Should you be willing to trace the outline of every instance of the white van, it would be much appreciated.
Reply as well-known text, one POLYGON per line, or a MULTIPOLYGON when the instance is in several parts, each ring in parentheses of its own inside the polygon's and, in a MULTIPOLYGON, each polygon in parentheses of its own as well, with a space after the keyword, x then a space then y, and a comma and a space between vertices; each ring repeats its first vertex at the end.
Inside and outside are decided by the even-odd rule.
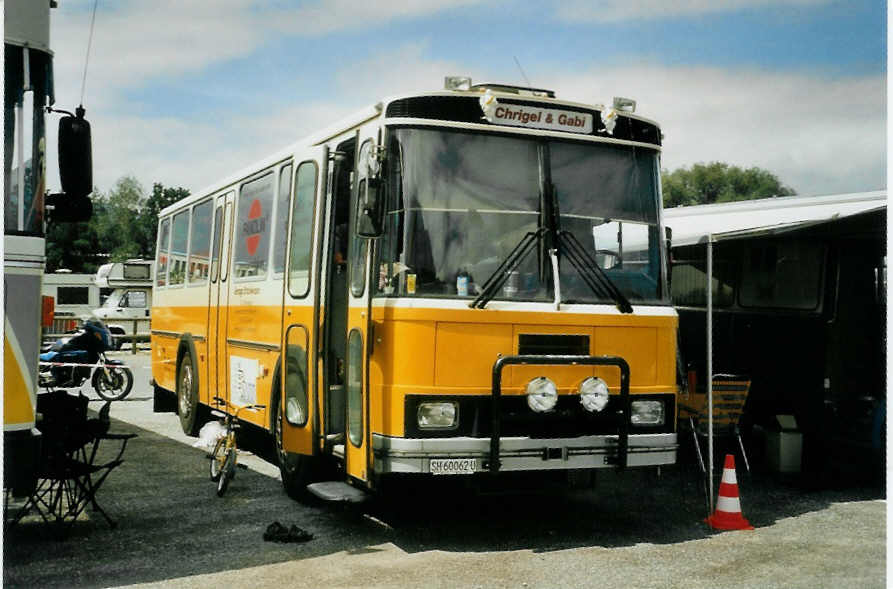
POLYGON ((118 336, 131 336, 134 332, 134 322, 136 326, 136 333, 142 339, 148 339, 150 327, 150 311, 152 303, 152 288, 154 273, 154 261, 142 260, 128 260, 100 266, 95 277, 95 284, 101 288, 109 288, 113 289, 100 308, 93 310, 92 315, 105 321, 114 338, 116 348, 120 349, 124 340, 118 336))

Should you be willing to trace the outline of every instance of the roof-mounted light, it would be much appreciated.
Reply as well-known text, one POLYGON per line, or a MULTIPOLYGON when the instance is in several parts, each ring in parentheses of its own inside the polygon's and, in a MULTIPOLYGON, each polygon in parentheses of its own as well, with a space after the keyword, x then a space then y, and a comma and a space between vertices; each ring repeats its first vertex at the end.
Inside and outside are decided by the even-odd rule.
POLYGON ((444 87, 446 90, 459 91, 467 91, 471 89, 472 81, 470 77, 466 76, 446 76, 444 80, 444 87))
POLYGON ((555 98, 555 92, 547 89, 525 87, 503 84, 484 83, 471 86, 472 91, 484 92, 488 90, 495 92, 525 96, 549 98, 555 98))
POLYGON ((636 101, 632 99, 621 97, 613 97, 613 106, 615 110, 625 112, 634 113, 636 109, 636 101))

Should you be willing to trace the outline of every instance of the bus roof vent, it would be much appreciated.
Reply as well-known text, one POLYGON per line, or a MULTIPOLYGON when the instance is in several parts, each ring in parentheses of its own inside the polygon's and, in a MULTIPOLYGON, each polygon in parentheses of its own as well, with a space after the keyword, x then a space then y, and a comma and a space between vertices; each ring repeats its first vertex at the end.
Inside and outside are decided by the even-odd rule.
POLYGON ((544 97, 555 98, 555 92, 551 90, 545 89, 525 87, 510 85, 485 83, 483 84, 477 84, 470 87, 471 91, 485 92, 487 89, 495 92, 515 94, 521 96, 544 97))

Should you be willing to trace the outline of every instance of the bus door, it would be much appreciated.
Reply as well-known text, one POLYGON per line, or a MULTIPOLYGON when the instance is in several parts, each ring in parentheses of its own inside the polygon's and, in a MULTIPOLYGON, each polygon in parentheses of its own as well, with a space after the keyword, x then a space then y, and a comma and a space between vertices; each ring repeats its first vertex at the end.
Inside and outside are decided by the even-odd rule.
POLYGON ((290 206, 290 215, 285 278, 283 282, 283 317, 284 350, 280 366, 279 397, 282 401, 275 405, 280 413, 274 417, 281 425, 281 448, 290 464, 295 463, 296 455, 315 455, 319 448, 318 441, 322 425, 319 407, 322 380, 321 371, 321 318, 324 312, 322 282, 321 278, 323 269, 325 204, 329 150, 324 146, 306 149, 295 154, 295 168, 290 206))
POLYGON ((208 333, 207 349, 208 353, 208 397, 207 401, 210 405, 214 396, 228 398, 227 387, 227 379, 226 344, 230 239, 234 201, 234 191, 218 196, 215 200, 214 227, 210 274, 208 333))
POLYGON ((370 428, 368 382, 368 365, 371 316, 370 301, 371 279, 369 271, 369 258, 372 241, 358 236, 356 232, 357 218, 357 200, 367 187, 367 180, 370 173, 370 159, 375 157, 375 140, 370 136, 358 137, 359 143, 354 164, 355 175, 350 197, 350 224, 347 262, 349 287, 347 291, 348 308, 346 332, 345 367, 346 410, 347 415, 346 466, 348 476, 368 483, 371 473, 370 428))

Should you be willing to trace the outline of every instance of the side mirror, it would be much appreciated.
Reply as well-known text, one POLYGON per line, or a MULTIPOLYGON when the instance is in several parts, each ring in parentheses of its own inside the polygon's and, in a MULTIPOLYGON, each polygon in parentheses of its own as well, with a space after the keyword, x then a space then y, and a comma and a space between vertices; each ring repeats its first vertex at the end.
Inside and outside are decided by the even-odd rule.
POLYGON ((93 207, 88 195, 93 191, 92 172, 92 144, 90 124, 84 117, 84 108, 78 107, 75 115, 68 114, 60 119, 58 135, 58 152, 60 181, 62 185, 62 193, 48 195, 46 203, 51 209, 50 220, 56 222, 83 222, 91 219, 93 207))
POLYGON ((672 227, 665 227, 666 255, 666 260, 667 282, 668 286, 670 285, 672 277, 672 255, 671 251, 672 243, 672 227))
POLYGON ((92 201, 86 196, 76 197, 71 197, 64 193, 54 193, 47 195, 45 202, 48 212, 49 210, 48 220, 52 222, 69 223, 85 222, 91 220, 93 209, 92 201))
POLYGON ((356 232, 360 237, 371 238, 376 238, 381 236, 383 232, 383 200, 381 192, 382 184, 380 178, 374 177, 360 179, 358 191, 356 218, 357 217, 356 232))
POLYGON ((76 110, 77 116, 68 115, 62 118, 59 123, 58 144, 58 152, 60 178, 63 192, 70 197, 76 198, 88 196, 93 190, 92 173, 92 144, 90 123, 83 117, 85 111, 80 107, 76 110))

